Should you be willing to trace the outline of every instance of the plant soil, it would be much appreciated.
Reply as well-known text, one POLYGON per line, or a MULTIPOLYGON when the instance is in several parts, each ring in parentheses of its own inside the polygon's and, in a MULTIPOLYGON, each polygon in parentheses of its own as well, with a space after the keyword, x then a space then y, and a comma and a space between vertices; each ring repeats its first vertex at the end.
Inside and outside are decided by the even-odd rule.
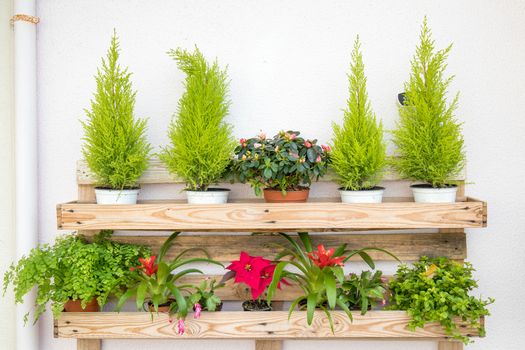
POLYGON ((243 306, 244 311, 271 311, 272 307, 264 300, 256 300, 258 301, 252 300, 247 300, 242 303, 242 308, 243 306))
POLYGON ((434 187, 430 184, 426 183, 422 184, 416 184, 409 186, 412 188, 434 188, 438 189, 443 188, 453 188, 458 186, 454 184, 445 184, 444 186, 440 187, 434 187))

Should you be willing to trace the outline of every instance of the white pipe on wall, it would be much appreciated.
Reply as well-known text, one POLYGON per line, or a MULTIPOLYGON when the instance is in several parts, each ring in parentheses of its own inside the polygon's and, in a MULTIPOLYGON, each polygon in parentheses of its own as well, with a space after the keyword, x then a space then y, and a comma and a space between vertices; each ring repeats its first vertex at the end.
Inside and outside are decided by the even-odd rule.
MULTIPOLYGON (((38 217, 37 128, 37 86, 36 63, 36 24, 20 20, 14 22, 14 84, 15 128, 15 202, 15 212, 16 254, 18 258, 27 253, 38 244, 38 217)), ((23 304, 17 307, 16 340, 17 350, 38 350, 38 328, 29 321, 28 325, 24 327, 23 317, 31 309, 34 303, 34 295, 28 295, 23 304)), ((36 16, 36 0, 14 0, 14 14, 36 16)))

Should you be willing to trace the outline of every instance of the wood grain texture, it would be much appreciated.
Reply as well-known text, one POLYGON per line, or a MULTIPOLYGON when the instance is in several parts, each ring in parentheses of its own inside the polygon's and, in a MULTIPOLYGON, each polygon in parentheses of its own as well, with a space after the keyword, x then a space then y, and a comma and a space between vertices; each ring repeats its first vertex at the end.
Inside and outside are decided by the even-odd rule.
MULTIPOLYGON (((446 335, 440 325, 433 323, 411 332, 407 327, 410 317, 403 311, 371 311, 363 316, 358 312, 353 313, 354 322, 350 322, 345 313, 337 310, 333 314, 335 334, 331 333, 326 316, 320 311, 316 312, 311 326, 306 325, 306 312, 293 312, 289 321, 286 311, 276 311, 274 312, 204 312, 199 319, 193 319, 191 313, 186 320, 186 333, 181 336, 176 333, 176 322, 170 323, 168 315, 162 314, 152 316, 148 313, 141 312, 133 313, 63 313, 58 321, 58 336, 62 338, 100 339, 125 338, 150 339, 160 338, 173 339, 253 339, 270 340, 293 339, 445 339, 446 335)), ((461 325, 462 334, 476 336, 475 330, 465 325, 461 325)))
POLYGON ((231 203, 220 205, 194 205, 170 201, 159 201, 130 205, 103 205, 79 203, 71 203, 59 204, 58 211, 58 229, 83 230, 114 229, 129 230, 229 231, 236 232, 263 231, 338 231, 350 229, 385 229, 444 228, 469 228, 484 227, 483 202, 462 202, 433 204, 408 202, 387 202, 375 204, 348 204, 337 202, 275 203, 250 202, 244 203, 231 203))
POLYGON ((79 350, 101 350, 101 340, 97 339, 77 339, 77 345, 76 349, 79 350))
POLYGON ((280 340, 256 340, 255 343, 255 350, 281 350, 282 348, 282 341, 280 340))
MULTIPOLYGON (((158 158, 152 158, 149 163, 149 167, 139 179, 139 184, 164 184, 177 183, 184 184, 183 180, 169 173, 163 163, 158 158)), ((90 185, 95 183, 96 179, 91 172, 84 159, 77 162, 77 184, 90 185)), ((388 168, 385 172, 384 181, 393 181, 400 180, 399 174, 388 168)), ((318 181, 334 181, 334 177, 333 173, 329 171, 330 172, 326 175, 318 181)), ((464 180, 465 176, 464 172, 457 175, 455 180, 464 180)))
POLYGON ((465 348, 464 347, 463 343, 459 342, 451 341, 439 341, 438 344, 438 350, 462 350, 465 348))
MULTIPOLYGON (((402 234, 396 233, 389 234, 381 233, 359 234, 335 234, 311 235, 314 246, 322 243, 327 247, 336 247, 346 242, 348 249, 359 249, 365 247, 379 247, 387 250, 395 255, 402 261, 411 261, 416 260, 423 255, 431 257, 446 256, 455 260, 466 258, 466 237, 460 228, 451 233, 424 233, 418 232, 402 234)), ((172 247, 167 254, 167 258, 173 258, 182 251, 195 247, 204 248, 215 261, 227 262, 237 259, 241 250, 245 251, 252 255, 262 256, 272 260, 280 249, 277 245, 289 245, 280 235, 238 235, 234 236, 185 234, 183 233, 173 241, 172 247)), ((112 240, 119 242, 150 246, 155 254, 168 236, 124 236, 113 236, 112 240)), ((370 251, 372 258, 377 261, 391 261, 395 260, 389 255, 380 252, 370 251)), ((187 257, 194 257, 203 256, 202 252, 188 252, 187 257)), ((360 260, 356 256, 353 260, 360 260)), ((297 236, 293 235, 297 241, 297 236)))

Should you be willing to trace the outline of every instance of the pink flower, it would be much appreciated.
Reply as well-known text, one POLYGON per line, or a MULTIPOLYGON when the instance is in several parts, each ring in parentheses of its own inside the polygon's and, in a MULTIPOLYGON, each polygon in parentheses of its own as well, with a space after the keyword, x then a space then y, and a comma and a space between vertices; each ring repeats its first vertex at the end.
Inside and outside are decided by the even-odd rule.
POLYGON ((254 143, 253 147, 254 145, 254 148, 259 148, 263 145, 260 143, 254 143))
POLYGON ((258 136, 260 140, 264 140, 266 139, 266 135, 265 133, 261 131, 258 135, 258 136))
POLYGON ((290 140, 295 140, 297 136, 295 133, 292 133, 290 136, 290 140))
POLYGON ((239 143, 243 146, 241 147, 246 147, 247 144, 246 143, 247 140, 245 138, 241 138, 239 141, 239 143))
POLYGON ((386 304, 386 300, 384 299, 382 299, 381 304, 383 306, 387 305, 386 304))
POLYGON ((318 155, 316 159, 317 164, 318 163, 322 161, 320 160, 322 160, 320 155, 318 155))
POLYGON ((327 152, 331 152, 331 147, 326 145, 321 145, 321 146, 323 150, 323 151, 327 152))
POLYGON ((194 306, 195 309, 194 318, 199 318, 202 310, 202 306, 198 303, 195 303, 194 306))
POLYGON ((311 142, 307 140, 307 141, 304 142, 305 147, 307 148, 311 148, 312 146, 311 142))
POLYGON ((176 334, 183 335, 185 331, 185 324, 183 319, 179 319, 177 326, 178 328, 178 333, 176 334))

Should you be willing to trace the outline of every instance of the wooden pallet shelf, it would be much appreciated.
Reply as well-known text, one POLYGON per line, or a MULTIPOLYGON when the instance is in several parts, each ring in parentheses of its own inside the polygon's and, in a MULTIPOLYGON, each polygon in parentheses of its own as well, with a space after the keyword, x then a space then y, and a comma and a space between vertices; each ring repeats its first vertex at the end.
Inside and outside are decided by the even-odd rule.
POLYGON ((57 220, 59 229, 80 230, 118 229, 123 230, 159 230, 243 232, 252 231, 340 231, 360 229, 403 229, 426 228, 473 228, 486 226, 486 206, 484 202, 467 198, 464 202, 430 204, 413 202, 396 198, 377 204, 347 204, 334 201, 315 201, 304 203, 266 203, 258 201, 230 203, 219 205, 191 205, 183 202, 171 201, 144 202, 136 205, 102 205, 74 202, 57 205, 57 220))
MULTIPOLYGON (((386 339, 392 340, 429 339, 438 340, 448 338, 439 324, 428 324, 411 332, 407 327, 410 317, 405 311, 371 311, 364 315, 354 311, 352 323, 344 312, 338 311, 332 313, 334 321, 334 334, 331 333, 327 318, 322 311, 316 311, 312 325, 308 326, 306 322, 306 313, 298 311, 293 313, 288 321, 288 313, 284 311, 260 312, 203 312, 198 320, 189 315, 186 320, 186 333, 182 336, 177 334, 176 322, 170 323, 167 314, 151 315, 145 312, 135 312, 115 313, 111 312, 91 313, 62 313, 61 317, 55 321, 55 336, 65 338, 90 339, 204 339, 256 339, 273 340, 296 339, 386 339)), ((461 334, 472 336, 479 336, 476 330, 466 325, 460 324, 461 334)))

